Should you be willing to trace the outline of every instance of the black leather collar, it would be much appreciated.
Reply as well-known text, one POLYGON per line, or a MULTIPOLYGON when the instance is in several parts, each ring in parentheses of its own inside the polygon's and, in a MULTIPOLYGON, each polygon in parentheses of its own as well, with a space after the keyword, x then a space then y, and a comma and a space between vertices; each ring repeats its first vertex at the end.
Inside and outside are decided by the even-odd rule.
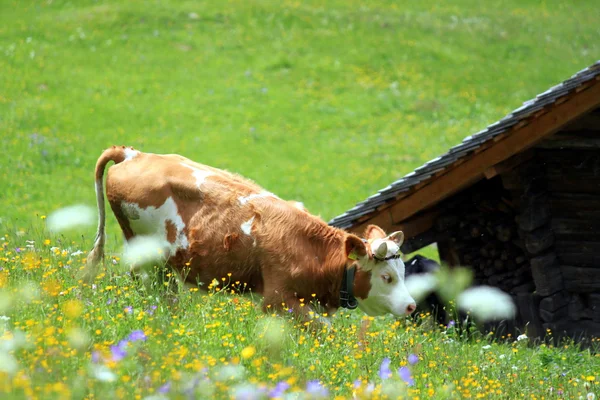
POLYGON ((353 309, 357 308, 358 304, 356 299, 353 294, 354 278, 356 270, 356 266, 354 265, 349 268, 345 267, 340 292, 340 306, 347 309, 353 309))

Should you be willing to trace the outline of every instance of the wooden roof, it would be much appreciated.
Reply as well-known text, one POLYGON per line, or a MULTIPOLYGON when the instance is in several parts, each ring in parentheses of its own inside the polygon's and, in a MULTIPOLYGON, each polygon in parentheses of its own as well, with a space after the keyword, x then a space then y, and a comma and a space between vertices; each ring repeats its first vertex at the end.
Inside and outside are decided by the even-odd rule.
POLYGON ((565 125, 600 105, 600 60, 526 103, 502 119, 483 130, 466 138, 459 144, 451 148, 447 153, 428 162, 411 173, 387 186, 343 214, 332 219, 328 224, 359 233, 369 224, 374 223, 389 231, 401 229, 410 237, 425 231, 432 217, 421 212, 485 177, 490 178, 513 166, 519 157, 513 157, 557 131, 565 125))

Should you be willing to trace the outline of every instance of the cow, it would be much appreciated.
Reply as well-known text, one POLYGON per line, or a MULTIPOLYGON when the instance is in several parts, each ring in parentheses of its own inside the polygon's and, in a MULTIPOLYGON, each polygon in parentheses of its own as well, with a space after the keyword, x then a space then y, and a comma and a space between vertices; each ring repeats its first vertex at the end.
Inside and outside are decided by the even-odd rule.
POLYGON ((102 152, 95 166, 95 185, 99 219, 95 243, 87 258, 84 279, 95 277, 97 265, 103 257, 105 241, 104 171, 109 161, 116 163, 108 169, 106 180, 106 196, 127 242, 138 236, 150 235, 164 240, 167 264, 187 282, 205 287, 215 280, 229 275, 231 282, 244 282, 247 290, 262 295, 262 310, 292 311, 300 318, 308 320, 314 315, 308 301, 314 300, 330 315, 340 307, 360 309, 370 316, 389 314, 403 316, 412 314, 417 306, 404 285, 404 266, 399 252, 404 236, 400 230, 387 235, 379 226, 369 225, 364 232, 364 238, 330 226, 321 219, 311 214, 298 202, 286 201, 265 190, 252 181, 227 171, 200 164, 179 155, 143 153, 130 147, 114 146, 102 152))

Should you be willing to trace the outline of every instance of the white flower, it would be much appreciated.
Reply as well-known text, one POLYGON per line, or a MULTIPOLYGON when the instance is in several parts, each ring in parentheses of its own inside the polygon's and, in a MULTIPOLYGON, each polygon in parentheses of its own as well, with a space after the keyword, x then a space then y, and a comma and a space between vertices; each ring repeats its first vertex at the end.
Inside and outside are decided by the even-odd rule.
POLYGON ((142 264, 161 259, 165 254, 165 250, 168 246, 168 242, 155 236, 136 236, 127 242, 123 254, 123 261, 127 264, 142 264))
POLYGON ((506 356, 504 354, 500 354, 502 355, 499 355, 499 359, 504 359, 506 356))
POLYGON ((588 393, 586 398, 588 399, 586 400, 595 400, 596 398, 595 394, 593 392, 589 392, 591 393, 588 393))
POLYGON ((218 370, 214 380, 223 381, 236 380, 241 378, 245 375, 245 370, 243 366, 239 365, 227 365, 222 367, 218 370))
POLYGON ((95 217, 95 212, 91 207, 84 205, 75 205, 67 207, 55 211, 47 217, 47 226, 50 231, 58 232, 77 227, 86 226, 93 224, 95 217))
POLYGON ((57 252, 55 251, 59 250, 59 247, 54 246, 49 249, 53 252, 57 252))
POLYGON ((6 352, 0 352, 0 371, 2 371, 11 375, 18 371, 19 367, 16 359, 10 354, 6 352))
POLYGON ((79 250, 76 251, 72 253, 71 252, 71 256, 78 256, 84 253, 83 251, 79 250))
POLYGON ((418 302, 424 299, 428 295, 436 289, 438 283, 437 278, 432 274, 429 273, 425 274, 419 274, 411 275, 406 278, 405 283, 407 289, 411 296, 418 302))
POLYGON ((517 341, 527 340, 528 338, 529 337, 525 334, 522 334, 517 337, 517 341))
POLYGON ((92 376, 96 379, 103 382, 111 382, 115 381, 117 377, 116 376, 109 368, 104 365, 99 365, 93 364, 91 367, 92 376))
POLYGON ((1 315, 0 317, 0 321, 4 321, 5 322, 10 320, 10 317, 4 316, 6 315, 1 315))
POLYGON ((491 345, 485 345, 481 347, 483 348, 482 349, 486 350, 491 348, 491 345))
POLYGON ((468 289, 459 295, 457 301, 458 307, 465 311, 470 311, 474 317, 483 321, 499 319, 510 319, 514 317, 516 309, 511 297, 509 295, 497 288, 489 286, 476 286, 468 289))

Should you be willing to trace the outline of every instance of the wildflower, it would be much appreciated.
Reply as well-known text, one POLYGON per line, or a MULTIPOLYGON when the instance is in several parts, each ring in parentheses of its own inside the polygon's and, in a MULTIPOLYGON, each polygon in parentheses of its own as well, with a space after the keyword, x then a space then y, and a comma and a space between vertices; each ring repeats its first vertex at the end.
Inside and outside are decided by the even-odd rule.
POLYGON ((481 347, 483 348, 482 349, 486 350, 491 348, 491 345, 485 345, 481 347))
POLYGON ((18 253, 22 252, 21 251, 21 248, 17 247, 16 249, 15 247, 15 252, 18 253))
POLYGON ((436 289, 438 282, 436 277, 432 274, 426 273, 428 274, 419 274, 411 275, 406 278, 405 283, 407 289, 411 296, 418 302, 419 302, 436 289))
POLYGON ((516 309, 511 297, 509 295, 497 288, 489 286, 479 286, 468 289, 459 295, 457 302, 459 307, 466 311, 471 311, 473 315, 483 321, 498 319, 509 319, 514 317, 516 309))
POLYGON ((93 365, 91 369, 93 377, 100 381, 107 382, 111 382, 115 381, 117 377, 116 376, 109 368, 104 365, 93 365))
POLYGON ((256 351, 255 347, 253 346, 249 346, 245 348, 244 348, 241 353, 242 358, 247 359, 248 359, 255 355, 256 351))
POLYGON ((359 379, 356 379, 353 383, 354 390, 355 389, 357 389, 361 387, 362 383, 363 382, 359 379))
POLYGON ((111 346, 110 349, 113 361, 117 362, 123 359, 127 354, 126 349, 128 342, 124 340, 122 340, 116 345, 111 346))
POLYGON ((158 237, 150 236, 137 236, 126 242, 126 246, 123 253, 123 260, 128 264, 138 263, 143 264, 161 259, 165 250, 168 246, 168 242, 158 237))
POLYGON ((390 368, 391 361, 388 357, 384 358, 380 366, 379 371, 379 377, 384 380, 389 378, 392 374, 390 368))
POLYGON ((70 329, 67 336, 69 342, 72 347, 76 349, 80 350, 84 348, 88 345, 89 341, 89 337, 86 332, 79 328, 75 327, 70 329))
POLYGON ((78 250, 70 254, 72 256, 78 256, 84 253, 82 250, 78 250))
POLYGON ((164 394, 169 393, 169 392, 171 388, 171 383, 172 382, 168 381, 158 389, 158 390, 159 393, 164 394))
POLYGON ((454 320, 450 320, 448 323, 447 328, 451 328, 455 326, 455 322, 454 320))
POLYGON ((131 314, 133 312, 133 308, 132 306, 128 306, 124 308, 124 310, 127 314, 131 314))
POLYGON ((73 228, 90 225, 93 224, 95 217, 95 213, 92 208, 84 205, 75 205, 60 209, 54 212, 48 217, 46 221, 49 231, 59 232, 73 228))
POLYGON ((322 385, 319 380, 311 380, 307 382, 306 389, 306 393, 310 394, 318 398, 319 397, 327 397, 329 393, 328 392, 327 388, 322 385))
POLYGON ((411 375, 411 373, 408 367, 404 366, 400 368, 399 367, 398 373, 401 379, 409 386, 413 386, 415 382, 411 375))
POLYGON ((10 317, 8 317, 4 315, 0 316, 0 321, 6 322, 10 320, 10 317))
POLYGON ((414 354, 410 354, 408 357, 408 362, 410 365, 414 365, 415 364, 419 361, 419 357, 418 356, 414 354))
POLYGON ((276 384, 276 386, 267 395, 271 398, 277 398, 282 397, 284 393, 290 386, 286 381, 281 381, 276 384))
POLYGON ((589 400, 595 400, 596 398, 595 394, 592 392, 591 392, 587 394, 586 399, 589 400))
POLYGON ((99 352, 97 351, 93 351, 91 355, 91 361, 94 363, 96 363, 100 362, 101 357, 99 352))
POLYGON ((236 380, 241 378, 244 376, 245 372, 244 368, 240 365, 225 365, 218 370, 215 376, 215 380, 221 381, 236 380))
POLYGON ((11 375, 17 372, 19 368, 17 361, 14 356, 6 352, 0 351, 0 371, 4 372, 11 375))
POLYGON ((141 341, 145 341, 147 337, 146 336, 142 330, 133 330, 128 337, 128 339, 132 342, 141 341))
POLYGON ((241 384, 236 386, 233 390, 233 399, 238 400, 255 400, 259 399, 263 397, 261 391, 252 385, 250 384, 241 384))

